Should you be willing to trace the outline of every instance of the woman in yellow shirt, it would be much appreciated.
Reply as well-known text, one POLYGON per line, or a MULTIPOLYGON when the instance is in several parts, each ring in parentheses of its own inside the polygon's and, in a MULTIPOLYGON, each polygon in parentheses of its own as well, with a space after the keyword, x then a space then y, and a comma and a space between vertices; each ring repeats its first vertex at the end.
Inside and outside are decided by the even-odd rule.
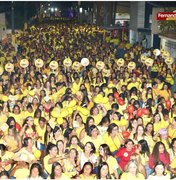
POLYGON ((72 135, 74 136, 70 137, 70 139, 68 143, 67 148, 70 149, 75 148, 79 153, 83 151, 83 145, 80 141, 78 137, 76 135, 72 135))
POLYGON ((155 113, 153 116, 153 122, 154 130, 154 134, 157 134, 161 128, 162 124, 161 121, 161 117, 159 113, 155 113))
POLYGON ((96 154, 98 154, 98 150, 100 146, 100 145, 104 143, 104 141, 102 137, 99 133, 99 131, 97 127, 98 126, 93 125, 91 126, 90 126, 89 130, 88 135, 83 138, 81 142, 85 145, 87 142, 92 142, 95 146, 96 150, 96 154))
POLYGON ((63 173, 63 170, 61 164, 58 162, 54 162, 52 165, 51 173, 49 179, 62 179, 60 180, 64 179, 65 180, 70 179, 67 175, 63 173))
POLYGON ((93 166, 91 162, 86 162, 83 167, 81 171, 79 177, 78 175, 78 179, 85 179, 90 180, 95 179, 95 175, 91 172, 93 172, 93 166))
POLYGON ((103 179, 101 180, 106 179, 115 179, 110 175, 109 168, 109 164, 108 166, 107 162, 104 162, 100 163, 98 167, 97 178, 95 179, 101 179, 99 180, 103 179))
POLYGON ((106 115, 107 111, 102 104, 97 104, 99 105, 95 105, 91 108, 90 113, 91 115, 94 119, 95 120, 94 124, 97 125, 98 125, 104 116, 106 115))
POLYGON ((71 148, 69 152, 67 158, 63 160, 63 165, 64 173, 71 178, 77 175, 81 169, 80 168, 80 162, 78 154, 78 152, 75 148, 71 148))
POLYGON ((136 161, 132 159, 132 160, 129 161, 126 167, 126 169, 124 173, 122 174, 121 179, 124 180, 132 180, 130 179, 137 180, 144 180, 145 178, 143 174, 139 173, 139 169, 138 165, 136 161))
POLYGON ((116 159, 111 155, 111 152, 109 146, 106 144, 102 144, 99 149, 99 153, 100 157, 99 163, 106 162, 107 162, 107 163, 109 167, 109 171, 110 175, 114 176, 117 179, 119 179, 119 175, 118 175, 117 171, 119 167, 119 166, 116 159))
POLYGON ((4 137, 4 140, 8 149, 8 151, 13 152, 14 152, 14 153, 19 151, 20 150, 22 146, 21 139, 19 135, 14 126, 10 126, 8 130, 8 134, 4 137))
POLYGON ((176 117, 174 117, 173 120, 173 122, 169 125, 168 130, 169 137, 172 138, 170 139, 176 138, 176 117))
POLYGON ((115 154, 118 149, 119 149, 120 145, 124 143, 124 141, 122 137, 119 132, 119 128, 115 123, 111 123, 108 127, 107 131, 108 132, 103 135, 104 143, 105 141, 108 146, 109 146, 112 153, 115 154))

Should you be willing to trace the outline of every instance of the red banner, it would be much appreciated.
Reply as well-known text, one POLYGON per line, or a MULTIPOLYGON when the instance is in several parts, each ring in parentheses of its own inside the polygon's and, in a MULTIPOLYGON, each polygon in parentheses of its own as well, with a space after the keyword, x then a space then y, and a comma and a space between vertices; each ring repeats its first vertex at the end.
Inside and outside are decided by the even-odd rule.
POLYGON ((157 20, 176 20, 176 12, 158 12, 157 15, 157 20))

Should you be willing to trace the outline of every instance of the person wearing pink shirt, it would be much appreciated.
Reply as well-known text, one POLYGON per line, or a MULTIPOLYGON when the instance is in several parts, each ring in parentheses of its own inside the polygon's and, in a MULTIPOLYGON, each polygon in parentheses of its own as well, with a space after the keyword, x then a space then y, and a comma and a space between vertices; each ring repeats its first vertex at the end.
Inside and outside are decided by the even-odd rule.
POLYGON ((152 170, 153 169, 158 161, 162 161, 166 169, 167 169, 169 164, 170 164, 170 158, 169 154, 166 150, 165 145, 160 141, 156 143, 153 149, 153 151, 149 158, 149 166, 152 170))

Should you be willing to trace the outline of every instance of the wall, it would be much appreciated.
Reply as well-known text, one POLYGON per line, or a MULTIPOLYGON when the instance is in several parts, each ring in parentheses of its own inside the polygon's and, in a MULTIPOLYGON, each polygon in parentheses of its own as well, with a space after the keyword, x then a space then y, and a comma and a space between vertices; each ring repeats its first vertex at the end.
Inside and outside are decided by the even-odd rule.
POLYGON ((170 52, 171 56, 176 60, 176 38, 175 40, 167 38, 163 36, 159 36, 161 39, 161 48, 163 48, 170 52))

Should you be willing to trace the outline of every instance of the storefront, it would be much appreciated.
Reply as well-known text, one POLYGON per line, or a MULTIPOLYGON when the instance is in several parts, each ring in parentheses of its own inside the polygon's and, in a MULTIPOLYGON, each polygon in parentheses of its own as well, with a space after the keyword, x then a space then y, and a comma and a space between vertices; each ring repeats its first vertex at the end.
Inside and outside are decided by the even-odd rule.
POLYGON ((171 36, 169 37, 164 36, 160 35, 159 38, 161 39, 160 46, 162 48, 168 51, 168 53, 169 51, 171 55, 175 60, 176 63, 176 37, 174 40, 174 35, 171 39, 171 36))

